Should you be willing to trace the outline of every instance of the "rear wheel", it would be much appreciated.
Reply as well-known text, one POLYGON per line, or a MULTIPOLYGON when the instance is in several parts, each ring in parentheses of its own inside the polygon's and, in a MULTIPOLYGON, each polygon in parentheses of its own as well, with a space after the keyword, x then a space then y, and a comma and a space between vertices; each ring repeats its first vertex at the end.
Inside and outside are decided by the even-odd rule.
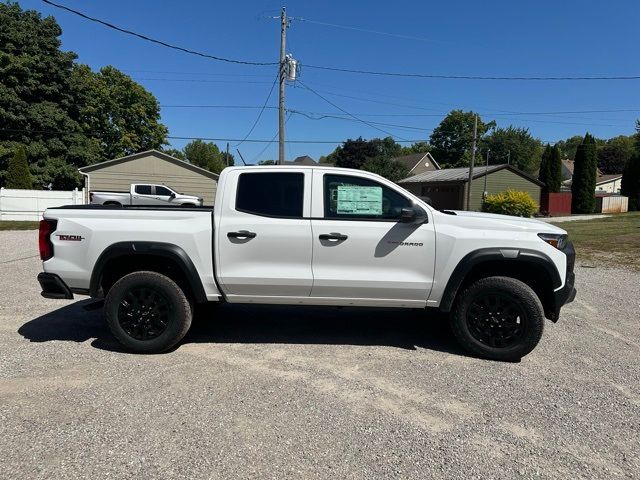
POLYGON ((103 205, 108 206, 123 206, 118 202, 112 201, 108 201, 103 204, 103 205))
POLYGON ((470 352, 481 357, 498 360, 511 361, 519 360, 533 350, 542 336, 544 324, 544 310, 538 297, 530 287, 517 279, 506 277, 488 277, 476 281, 463 290, 458 297, 452 313, 452 327, 454 334, 461 345, 470 352))
POLYGON ((158 353, 168 350, 179 342, 187 332, 192 322, 192 307, 184 292, 173 280, 159 273, 148 271, 130 273, 118 280, 109 291, 105 300, 104 310, 109 327, 116 338, 127 350, 138 353, 158 353))

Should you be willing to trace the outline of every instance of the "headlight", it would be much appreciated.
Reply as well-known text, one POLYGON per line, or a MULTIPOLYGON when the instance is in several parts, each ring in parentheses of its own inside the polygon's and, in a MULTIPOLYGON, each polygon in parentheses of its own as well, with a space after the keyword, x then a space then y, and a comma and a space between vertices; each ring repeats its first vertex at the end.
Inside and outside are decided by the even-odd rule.
POLYGON ((539 233, 538 236, 544 241, 554 247, 558 249, 562 249, 567 245, 568 235, 564 234, 539 233))

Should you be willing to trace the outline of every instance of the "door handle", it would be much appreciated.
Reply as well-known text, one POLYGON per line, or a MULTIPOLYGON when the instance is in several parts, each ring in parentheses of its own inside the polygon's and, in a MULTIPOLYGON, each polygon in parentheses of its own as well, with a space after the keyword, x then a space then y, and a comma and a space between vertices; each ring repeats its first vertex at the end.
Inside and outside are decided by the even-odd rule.
POLYGON ((228 238, 235 238, 242 239, 247 238, 252 239, 250 238, 255 238, 257 234, 255 232, 251 232, 246 230, 242 230, 240 231, 232 232, 228 232, 227 235, 228 238))
POLYGON ((320 240, 333 240, 342 241, 346 240, 349 236, 339 233, 331 233, 329 234, 320 234, 319 237, 320 240))

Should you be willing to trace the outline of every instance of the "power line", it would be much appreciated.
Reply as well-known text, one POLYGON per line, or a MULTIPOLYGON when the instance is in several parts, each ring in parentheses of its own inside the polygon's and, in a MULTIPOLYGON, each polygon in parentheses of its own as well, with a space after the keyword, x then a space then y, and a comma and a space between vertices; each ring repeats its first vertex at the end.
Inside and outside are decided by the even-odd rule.
POLYGON ((455 75, 433 74, 410 73, 350 69, 346 68, 317 65, 304 64, 303 67, 314 69, 347 73, 381 76, 432 79, 474 80, 526 81, 592 81, 615 80, 640 80, 640 76, 631 75, 627 76, 525 76, 490 76, 468 75, 455 75))
MULTIPOLYGON (((44 130, 16 129, 0 129, 0 132, 27 133, 58 135, 90 135, 90 132, 71 132, 44 130)), ((214 137, 192 136, 172 136, 170 135, 165 138, 176 140, 199 140, 227 142, 237 142, 243 140, 236 138, 224 138, 214 137)), ((344 143, 345 139, 337 140, 321 140, 311 139, 309 140, 287 140, 288 143, 301 144, 339 144, 344 143)), ((243 142, 250 143, 270 143, 274 140, 268 139, 247 139, 243 142)), ((425 139, 405 139, 401 140, 396 140, 397 143, 410 143, 423 142, 425 139)))
POLYGON ((435 43, 447 44, 451 44, 455 42, 449 42, 408 35, 399 34, 380 31, 359 27, 336 24, 324 22, 316 21, 305 18, 300 18, 296 17, 295 20, 313 24, 325 26, 356 31, 381 35, 392 37, 435 43))
POLYGON ((224 80, 202 79, 183 79, 161 78, 153 78, 131 77, 133 80, 142 81, 154 81, 175 82, 198 83, 221 83, 225 84, 229 83, 234 84, 267 84, 271 83, 267 81, 251 80, 224 80))
POLYGON ((327 99, 319 93, 309 87, 304 83, 298 80, 298 82, 300 85, 332 106, 337 109, 348 115, 354 119, 379 131, 391 136, 403 140, 407 140, 395 135, 374 125, 373 124, 354 115, 327 99))
MULTIPOLYGON (((264 148, 257 154, 252 158, 250 163, 254 163, 256 159, 263 155, 266 150, 273 144, 279 133, 279 129, 277 129, 272 138, 270 142, 266 144, 264 148)), ((286 118, 285 121, 285 125, 287 124, 293 113, 289 113, 286 118)))
MULTIPOLYGON (((288 109, 288 111, 294 114, 298 114, 304 116, 309 119, 313 120, 334 119, 350 121, 354 122, 360 122, 360 120, 356 120, 342 116, 322 113, 314 114, 314 112, 306 112, 292 109, 288 109)), ((431 131, 434 129, 428 129, 419 127, 403 125, 385 123, 377 122, 370 122, 371 124, 376 125, 398 128, 411 130, 424 131, 431 131)))
POLYGON ((268 66, 277 65, 277 62, 261 62, 247 61, 217 56, 193 50, 168 43, 164 41, 158 40, 147 36, 115 25, 106 21, 95 18, 66 6, 55 3, 49 0, 42 0, 43 2, 56 8, 61 9, 93 22, 97 23, 109 28, 128 35, 134 36, 143 40, 172 49, 184 52, 185 53, 213 60, 237 64, 261 66, 268 66))
POLYGON ((265 110, 273 92, 274 88, 280 77, 281 72, 279 70, 272 84, 267 97, 262 107, 259 112, 257 117, 247 134, 244 136, 243 140, 232 146, 235 148, 240 146, 249 136, 253 131, 261 118, 262 115, 265 110))
MULTIPOLYGON (((506 116, 531 115, 553 115, 576 114, 599 113, 619 113, 623 112, 640 113, 640 108, 638 109, 621 109, 599 110, 552 111, 544 112, 540 111, 526 112, 516 112, 502 113, 484 112, 483 115, 506 116)), ((244 105, 209 105, 181 104, 170 105, 159 105, 163 108, 203 108, 236 109, 259 109, 263 107, 259 105, 254 106, 244 105)), ((448 111, 447 112, 431 113, 427 114, 417 113, 354 113, 354 115, 376 117, 438 117, 447 115, 448 111)), ((333 112, 314 112, 304 111, 307 113, 318 115, 329 115, 333 112)), ((266 109, 277 109, 277 106, 267 106, 266 109)), ((303 111, 297 110, 298 114, 303 111)), ((572 118, 581 118, 579 117, 569 117, 572 118)))

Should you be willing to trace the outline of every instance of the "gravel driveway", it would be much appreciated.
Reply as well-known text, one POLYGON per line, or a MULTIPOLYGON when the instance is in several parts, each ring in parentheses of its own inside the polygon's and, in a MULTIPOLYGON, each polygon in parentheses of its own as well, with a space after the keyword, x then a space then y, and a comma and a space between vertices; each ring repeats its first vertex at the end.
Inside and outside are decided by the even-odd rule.
POLYGON ((453 341, 444 322, 413 311, 228 306, 202 313, 191 333, 175 352, 144 357, 120 352, 97 310, 85 311, 88 301, 43 300, 35 278, 41 267, 37 254, 37 231, 0 232, 0 479, 124 478, 274 478, 463 478, 638 478, 640 472, 640 273, 577 267, 578 296, 556 325, 548 321, 540 346, 520 363, 500 363, 466 357, 453 341))

